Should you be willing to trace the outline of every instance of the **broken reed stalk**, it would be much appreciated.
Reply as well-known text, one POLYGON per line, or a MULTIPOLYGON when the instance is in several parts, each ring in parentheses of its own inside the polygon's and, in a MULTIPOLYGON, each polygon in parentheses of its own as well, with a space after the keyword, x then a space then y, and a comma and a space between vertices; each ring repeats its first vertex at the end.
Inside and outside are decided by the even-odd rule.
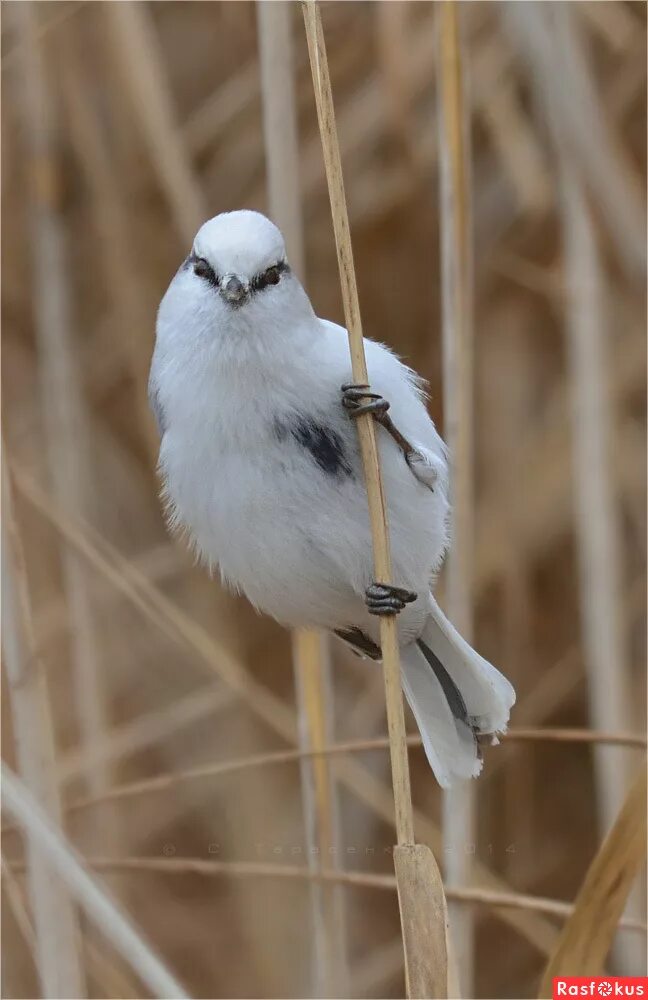
MULTIPOLYGON (((24 553, 15 515, 7 451, 3 444, 2 488, 2 643, 9 693, 18 766, 23 779, 55 823, 61 824, 62 811, 56 777, 55 747, 46 675, 36 644, 24 553)), ((81 997, 86 995, 77 914, 65 887, 48 865, 36 840, 27 831, 28 885, 35 930, 35 959, 43 994, 47 997, 81 997)))
POLYGON ((552 996, 552 979, 557 976, 601 976, 622 913, 634 881, 646 858, 646 770, 643 766, 635 779, 615 823, 603 843, 589 868, 575 903, 574 910, 563 929, 558 942, 544 972, 539 994, 540 998, 552 996))
MULTIPOLYGON (((382 650, 397 838, 394 855, 405 957, 406 986, 409 997, 445 997, 447 993, 446 904, 438 868, 429 847, 414 844, 414 828, 402 692, 400 680, 400 660, 396 617, 383 617, 380 621, 380 638, 382 650)), ((319 6, 315 0, 303 0, 302 3, 331 208, 354 381, 360 384, 369 382, 366 363, 340 155, 326 49, 319 6)), ((391 582, 391 562, 385 502, 373 418, 367 414, 357 421, 369 508, 376 580, 387 583, 391 582)))
MULTIPOLYGON (((446 559, 446 587, 448 615, 469 642, 473 631, 472 576, 474 525, 473 502, 473 410, 472 233, 470 188, 469 111, 462 55, 458 7, 454 0, 444 0, 439 9, 439 33, 438 76, 440 184, 441 256, 444 436, 449 449, 452 532, 452 544, 446 559)), ((443 794, 444 874, 448 886, 460 888, 472 883, 473 856, 465 847, 475 842, 475 789, 472 783, 465 782, 443 794)), ((461 972, 461 987, 467 997, 473 994, 474 926, 472 912, 449 905, 449 922, 461 972)))
MULTIPOLYGON (((89 454, 87 411, 81 395, 77 351, 71 335, 72 325, 69 276, 66 264, 66 243, 62 209, 54 107, 42 52, 35 39, 37 21, 33 3, 21 3, 10 9, 21 43, 16 75, 22 108, 26 160, 29 166, 30 228, 35 324, 46 452, 53 492, 63 509, 81 513, 87 505, 93 484, 87 474, 89 454)), ((82 744, 87 748, 107 729, 107 714, 95 625, 85 565, 65 546, 60 553, 67 610, 69 615, 73 686, 82 744)), ((89 786, 97 791, 110 785, 110 769, 100 761, 89 776, 89 786)))
MULTIPOLYGON (((74 895, 96 926, 131 965, 143 981, 156 997, 185 1000, 188 995, 166 969, 151 949, 99 884, 86 871, 82 860, 64 837, 57 826, 52 823, 25 786, 10 769, 2 764, 2 799, 5 806, 37 846, 40 853, 57 873, 71 894, 74 895)), ((47 995, 81 997, 83 993, 65 991, 47 995)))
MULTIPOLYGON (((270 214, 283 233, 290 263, 303 282, 305 277, 303 238, 303 219, 299 181, 299 149, 291 4, 256 1, 268 203, 270 214)), ((332 684, 328 637, 316 630, 298 629, 293 633, 292 652, 298 721, 298 744, 301 751, 319 751, 331 738, 332 684)), ((309 887, 311 927, 311 996, 345 995, 348 991, 344 974, 346 948, 343 910, 344 896, 337 887, 332 889, 313 881, 309 887)), ((326 757, 302 757, 300 767, 303 819, 309 869, 315 872, 322 869, 322 861, 339 857, 336 801, 337 784, 333 782, 326 757)))

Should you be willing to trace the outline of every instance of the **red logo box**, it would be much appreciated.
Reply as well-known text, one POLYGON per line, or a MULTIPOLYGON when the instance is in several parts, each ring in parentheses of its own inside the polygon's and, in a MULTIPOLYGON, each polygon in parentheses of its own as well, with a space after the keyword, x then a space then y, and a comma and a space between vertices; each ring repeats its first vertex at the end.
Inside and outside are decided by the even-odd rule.
POLYGON ((553 977, 553 999, 575 997, 605 998, 644 997, 648 1000, 648 977, 553 977))

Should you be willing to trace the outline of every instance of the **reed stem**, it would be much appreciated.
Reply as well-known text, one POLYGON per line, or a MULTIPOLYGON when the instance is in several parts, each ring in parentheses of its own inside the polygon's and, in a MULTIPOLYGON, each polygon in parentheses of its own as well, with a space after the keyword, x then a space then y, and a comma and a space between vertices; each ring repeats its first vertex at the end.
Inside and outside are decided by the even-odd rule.
MULTIPOLYGON (((469 139, 470 129, 464 62, 462 55, 458 5, 452 0, 443 0, 440 6, 438 77, 442 288, 442 336, 444 415, 444 436, 449 448, 452 519, 452 544, 446 559, 447 600, 448 615, 467 640, 471 641, 473 632, 472 575, 474 540, 473 487, 473 409, 472 236, 469 139)), ((443 825, 445 853, 445 876, 448 885, 456 888, 471 884, 473 855, 466 847, 475 843, 476 819, 476 793, 472 783, 466 782, 445 793, 443 799, 443 825)), ((472 913, 449 906, 449 919, 461 974, 461 988, 467 997, 473 994, 474 927, 472 913)))
MULTIPOLYGON (((409 997, 447 997, 446 904, 438 868, 430 849, 414 844, 414 827, 402 692, 400 680, 400 658, 396 617, 381 617, 380 633, 390 748, 397 842, 394 855, 405 956, 406 991, 409 997)), ((354 381, 360 384, 369 382, 367 370, 341 162, 326 49, 318 2, 306 0, 302 4, 322 143, 354 381)), ((389 583, 391 579, 391 560, 385 502, 373 418, 367 414, 357 421, 371 523, 375 575, 377 581, 389 583)))

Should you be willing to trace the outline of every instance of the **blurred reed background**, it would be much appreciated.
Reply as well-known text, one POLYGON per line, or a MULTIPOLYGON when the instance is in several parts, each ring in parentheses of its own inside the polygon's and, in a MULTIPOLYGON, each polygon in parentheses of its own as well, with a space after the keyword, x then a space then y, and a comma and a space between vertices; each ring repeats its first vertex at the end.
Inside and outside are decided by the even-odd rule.
MULTIPOLYGON (((167 537, 157 496, 155 434, 145 390, 158 301, 204 218, 242 206, 268 211, 262 89, 255 5, 247 2, 4 3, 2 23, 2 286, 4 426, 3 541, 3 759, 22 776, 190 996, 317 996, 312 966, 323 963, 325 995, 403 996, 403 962, 391 853, 394 837, 387 748, 330 756, 333 786, 325 853, 312 864, 318 833, 304 823, 302 793, 311 779, 298 760, 248 761, 251 756, 295 749, 299 729, 289 635, 197 569, 182 544, 167 537), (320 865, 365 875, 325 884, 316 899, 302 870, 320 865)), ((446 806, 419 747, 410 751, 417 840, 430 845, 450 878, 449 902, 465 996, 534 997, 568 911, 545 900, 572 902, 642 763, 644 749, 588 739, 538 739, 537 727, 639 734, 645 733, 645 329, 646 7, 620 1, 595 3, 460 3, 458 9, 472 217, 468 249, 473 318, 466 400, 473 413, 461 509, 474 539, 462 558, 461 595, 441 578, 439 596, 464 606, 477 648, 510 676, 519 692, 512 735, 487 757, 471 803, 446 806), (543 898, 540 903, 503 907, 502 893, 543 898), (473 829, 456 825, 473 812, 473 829)), ((443 427, 440 170, 450 132, 439 129, 441 3, 322 3, 365 333, 392 346, 431 381, 431 415, 443 427)), ((146 997, 151 991, 51 878, 34 843, 24 856, 21 837, 7 831, 3 839, 4 997, 43 996, 45 972, 72 956, 62 981, 91 997, 146 997), (29 857, 31 894, 27 896, 22 858, 29 857)), ((339 282, 306 43, 299 6, 292 4, 305 283, 319 315, 342 320, 339 282)), ((321 742, 371 739, 386 734, 382 673, 330 642, 331 703, 309 730, 321 742)), ((636 884, 608 969, 641 974, 645 951, 645 892, 636 884)))

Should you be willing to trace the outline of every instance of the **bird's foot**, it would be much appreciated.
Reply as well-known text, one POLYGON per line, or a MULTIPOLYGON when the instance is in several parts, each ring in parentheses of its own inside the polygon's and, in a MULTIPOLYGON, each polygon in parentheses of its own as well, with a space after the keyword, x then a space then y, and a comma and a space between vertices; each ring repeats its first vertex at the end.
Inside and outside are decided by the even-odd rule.
POLYGON ((379 616, 397 614, 403 610, 407 604, 416 601, 417 594, 408 590, 379 582, 374 582, 365 590, 365 600, 369 613, 379 616))
POLYGON ((359 384, 349 383, 342 386, 342 404, 349 412, 349 416, 354 419, 363 414, 371 414, 391 436, 402 452, 410 469, 419 482, 433 491, 437 477, 437 470, 426 455, 415 447, 398 429, 387 412, 390 408, 390 403, 377 393, 372 392, 369 384, 359 384))
POLYGON ((349 411, 349 415, 353 420, 363 414, 371 413, 380 423, 390 407, 390 403, 381 396, 371 391, 370 385, 364 384, 346 383, 341 387, 342 397, 342 405, 349 411))

